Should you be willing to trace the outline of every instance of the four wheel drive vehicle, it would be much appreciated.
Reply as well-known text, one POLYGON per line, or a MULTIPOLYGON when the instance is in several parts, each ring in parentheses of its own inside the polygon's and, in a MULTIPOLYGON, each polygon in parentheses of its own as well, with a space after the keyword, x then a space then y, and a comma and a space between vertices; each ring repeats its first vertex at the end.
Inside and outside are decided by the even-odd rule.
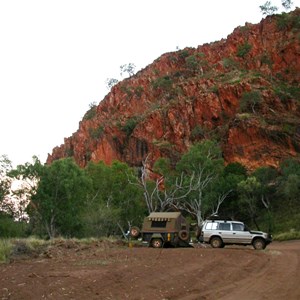
POLYGON ((132 227, 130 230, 130 234, 133 238, 137 238, 141 237, 142 241, 155 248, 159 248, 170 245, 175 247, 180 246, 190 247, 189 242, 190 237, 189 228, 189 224, 180 212, 152 212, 149 216, 145 217, 141 231, 140 231, 138 227, 132 227))
POLYGON ((237 221, 219 220, 206 220, 203 224, 200 234, 199 238, 198 238, 200 242, 209 243, 214 248, 222 248, 226 245, 232 244, 249 245, 253 245, 254 249, 260 250, 264 249, 268 244, 272 242, 272 237, 270 234, 259 231, 253 231, 249 230, 245 224, 241 222, 237 221))

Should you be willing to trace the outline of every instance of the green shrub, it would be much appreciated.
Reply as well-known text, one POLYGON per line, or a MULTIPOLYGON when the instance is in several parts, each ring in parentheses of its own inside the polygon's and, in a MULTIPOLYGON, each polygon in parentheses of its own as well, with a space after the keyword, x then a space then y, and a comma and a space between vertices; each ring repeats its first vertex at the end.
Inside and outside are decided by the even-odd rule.
POLYGON ((174 78, 178 78, 184 75, 184 72, 178 71, 176 71, 173 75, 174 78))
POLYGON ((121 87, 121 91, 125 93, 126 93, 127 97, 130 98, 132 97, 133 93, 131 89, 132 88, 125 85, 122 85, 121 87))
POLYGON ((199 64, 199 63, 197 59, 194 55, 191 55, 185 58, 186 67, 190 70, 194 71, 198 68, 199 64))
POLYGON ((65 149, 65 156, 70 157, 72 157, 74 154, 74 149, 72 148, 69 148, 65 149))
POLYGON ((161 73, 160 72, 158 69, 154 69, 153 72, 154 75, 157 76, 161 73))
POLYGON ((237 56, 243 58, 249 53, 252 47, 248 42, 246 42, 242 45, 239 45, 238 48, 237 52, 237 56))
POLYGON ((298 30, 300 29, 300 15, 294 14, 283 13, 279 15, 277 15, 276 22, 277 28, 280 30, 285 30, 289 28, 292 28, 298 30))
POLYGON ((136 126, 138 123, 138 121, 136 117, 131 117, 133 118, 128 119, 125 124, 122 128, 122 130, 127 134, 125 135, 130 136, 134 130, 136 126))
POLYGON ((141 86, 137 86, 139 87, 136 87, 134 91, 135 95, 139 98, 141 98, 142 95, 144 91, 144 88, 141 86))
POLYGON ((295 99, 299 99, 300 97, 300 88, 296 86, 288 86, 283 84, 275 88, 274 89, 275 94, 278 96, 283 103, 294 98, 295 99))
POLYGON ((247 92, 243 94, 241 99, 240 106, 240 111, 243 112, 249 112, 249 110, 252 110, 253 113, 255 113, 255 109, 261 102, 261 93, 258 91, 250 91, 252 92, 247 92))
POLYGON ((196 125, 191 132, 191 138, 194 139, 203 138, 205 134, 205 130, 199 125, 196 125))
POLYGON ((104 130, 103 126, 100 125, 98 128, 89 128, 89 133, 91 137, 91 138, 95 139, 99 139, 102 135, 104 130))
POLYGON ((282 13, 281 15, 277 15, 276 20, 276 24, 278 29, 281 30, 287 29, 289 26, 289 17, 287 13, 282 13))
POLYGON ((90 161, 92 156, 92 152, 89 150, 87 150, 84 157, 86 161, 90 161))
POLYGON ((171 63, 176 63, 178 61, 178 57, 173 55, 170 55, 168 58, 171 63))
POLYGON ((281 199, 282 202, 278 203, 274 209, 274 220, 276 220, 274 224, 274 234, 277 234, 288 233, 292 236, 294 232, 300 232, 300 215, 298 207, 298 203, 294 204, 288 203, 287 199, 281 199))
POLYGON ((217 85, 214 85, 210 90, 217 95, 219 95, 219 89, 217 85))
POLYGON ((0 237, 4 238, 21 237, 25 237, 26 235, 26 231, 28 227, 28 223, 24 222, 15 221, 12 216, 6 214, 0 213, 0 237))
POLYGON ((172 79, 168 76, 164 76, 164 77, 157 78, 152 84, 153 88, 155 89, 159 89, 159 88, 166 91, 171 89, 173 84, 173 83, 172 79))
POLYGON ((222 61, 223 65, 225 69, 235 69, 237 67, 237 63, 234 59, 229 57, 230 58, 224 58, 222 61))
POLYGON ((296 15, 292 17, 291 25, 293 29, 298 30, 300 29, 300 15, 296 15))
POLYGON ((178 52, 179 54, 178 53, 179 57, 184 59, 189 56, 189 51, 187 50, 181 50, 178 52))
POLYGON ((297 231, 293 229, 292 229, 288 232, 287 232, 276 234, 274 235, 273 239, 278 241, 282 241, 291 240, 300 239, 300 231, 297 231))
POLYGON ((96 104, 92 103, 90 105, 90 109, 86 112, 83 118, 83 120, 90 120, 92 119, 96 116, 97 110, 96 111, 97 107, 96 104))
MULTIPOLYGON (((252 76, 254 77, 252 77, 255 81, 255 79, 260 78, 263 76, 262 73, 258 72, 254 72, 252 76)), ((260 88, 261 90, 264 88, 260 88)))
POLYGON ((200 58, 203 59, 205 57, 205 53, 201 52, 200 52, 196 55, 200 58))
POLYGON ((244 26, 240 26, 239 28, 240 32, 245 33, 249 31, 249 27, 246 25, 244 26))

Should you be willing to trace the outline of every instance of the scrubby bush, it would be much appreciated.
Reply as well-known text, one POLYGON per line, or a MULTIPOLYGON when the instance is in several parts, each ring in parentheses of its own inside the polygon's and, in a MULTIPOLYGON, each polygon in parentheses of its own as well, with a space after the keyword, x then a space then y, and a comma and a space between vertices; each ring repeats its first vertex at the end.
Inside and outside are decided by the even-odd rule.
POLYGON ((17 221, 14 220, 12 216, 2 213, 0 213, 0 237, 5 238, 19 237, 23 237, 26 236, 26 231, 29 225, 25 222, 17 221))
POLYGON ((229 69, 235 69, 237 67, 237 63, 233 58, 229 57, 228 58, 224 58, 222 61, 224 68, 229 69))
POLYGON ((253 113, 255 113, 255 109, 261 102, 261 93, 258 91, 252 91, 250 92, 245 92, 242 96, 240 104, 240 108, 241 112, 249 112, 250 109, 253 113))
POLYGON ((89 106, 90 108, 85 114, 83 118, 83 120, 90 120, 94 118, 97 112, 96 109, 97 107, 95 103, 91 103, 89 106))
POLYGON ((89 133, 91 137, 91 138, 95 139, 99 139, 103 133, 104 129, 103 126, 100 125, 99 127, 95 128, 91 128, 89 129, 89 133))
POLYGON ((128 119, 125 124, 122 128, 122 130, 127 134, 125 135, 130 136, 134 130, 136 126, 138 123, 138 122, 137 118, 133 117, 133 118, 128 119))
POLYGON ((287 232, 281 233, 274 235, 274 240, 280 241, 291 240, 300 239, 300 231, 298 231, 291 229, 293 230, 291 230, 287 232))
POLYGON ((164 77, 157 78, 153 83, 152 85, 154 89, 159 89, 159 88, 165 91, 170 90, 172 87, 173 83, 172 79, 168 76, 164 76, 164 77))
POLYGON ((239 45, 238 48, 237 52, 237 56, 243 58, 249 53, 252 47, 248 42, 246 42, 242 45, 239 45))

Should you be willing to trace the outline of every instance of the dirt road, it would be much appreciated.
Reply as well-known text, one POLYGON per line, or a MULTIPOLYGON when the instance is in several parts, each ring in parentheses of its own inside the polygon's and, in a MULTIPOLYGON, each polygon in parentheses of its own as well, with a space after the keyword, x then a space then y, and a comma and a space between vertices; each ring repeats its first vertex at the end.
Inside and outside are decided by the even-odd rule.
POLYGON ((112 299, 182 299, 186 300, 199 299, 221 299, 225 300, 234 299, 276 299, 300 299, 300 241, 274 242, 264 251, 257 251, 249 247, 227 247, 223 249, 213 249, 208 246, 204 247, 171 249, 132 248, 104 242, 84 246, 74 243, 56 245, 38 257, 29 259, 17 259, 9 264, 0 264, 0 293, 1 299, 112 299))

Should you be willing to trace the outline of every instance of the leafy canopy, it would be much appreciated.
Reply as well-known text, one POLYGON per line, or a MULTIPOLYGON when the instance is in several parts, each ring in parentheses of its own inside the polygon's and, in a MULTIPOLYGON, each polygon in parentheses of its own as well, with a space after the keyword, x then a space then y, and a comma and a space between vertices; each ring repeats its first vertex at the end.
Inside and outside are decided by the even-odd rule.
POLYGON ((80 169, 70 157, 66 159, 56 160, 50 165, 43 166, 42 177, 41 175, 36 193, 32 196, 30 205, 28 207, 28 213, 47 234, 50 238, 55 237, 58 233, 67 236, 76 236, 81 227, 80 220, 80 214, 83 209, 86 202, 87 193, 91 187, 91 182, 82 169, 80 169))

